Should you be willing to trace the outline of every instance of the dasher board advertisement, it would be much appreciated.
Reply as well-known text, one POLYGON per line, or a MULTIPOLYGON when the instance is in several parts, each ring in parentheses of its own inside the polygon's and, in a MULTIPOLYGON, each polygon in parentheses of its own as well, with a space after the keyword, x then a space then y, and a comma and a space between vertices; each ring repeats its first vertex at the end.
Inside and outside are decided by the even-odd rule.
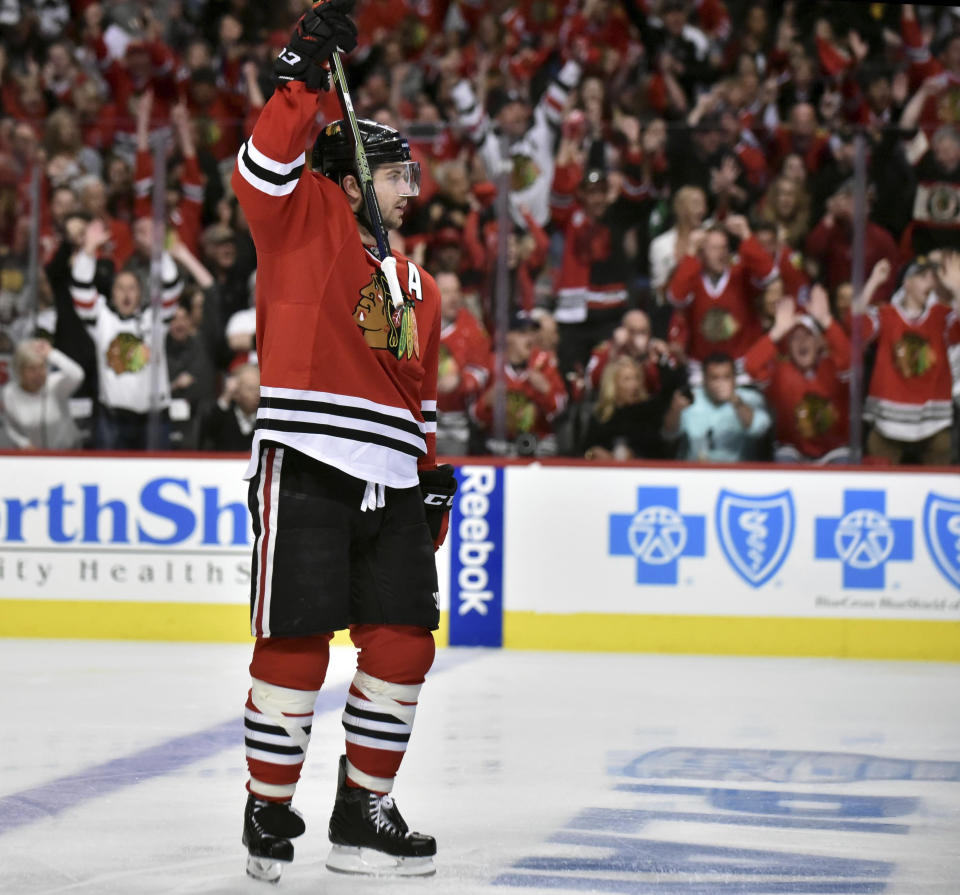
MULTIPOLYGON (((0 612, 3 599, 72 600, 248 604, 253 536, 247 505, 246 459, 209 457, 25 456, 0 455, 0 612)), ((441 609, 447 608, 448 561, 445 553, 438 556, 441 609)))
POLYGON ((124 457, 7 457, 0 459, 0 595, 5 598, 121 600, 223 603, 242 603, 248 600, 252 533, 247 506, 243 461, 124 457))
POLYGON ((626 614, 960 620, 960 475, 917 473, 679 467, 576 469, 536 466, 506 469, 505 556, 505 609, 555 614, 588 612, 626 614))

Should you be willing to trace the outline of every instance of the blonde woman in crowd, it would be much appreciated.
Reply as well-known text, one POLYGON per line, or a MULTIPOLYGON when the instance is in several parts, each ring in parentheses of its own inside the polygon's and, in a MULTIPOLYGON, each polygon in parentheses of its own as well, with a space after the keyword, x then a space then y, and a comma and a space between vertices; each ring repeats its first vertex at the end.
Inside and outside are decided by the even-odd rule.
POLYGON ((13 358, 14 379, 5 385, 0 393, 4 431, 8 437, 19 449, 40 449, 60 450, 78 448, 80 436, 70 413, 69 399, 83 381, 84 373, 80 365, 42 339, 29 339, 18 343, 13 358))
POLYGON ((794 248, 801 247, 810 229, 810 198, 806 189, 788 176, 779 176, 770 186, 762 201, 761 218, 775 225, 788 245, 794 248))
POLYGON ((597 401, 588 423, 584 443, 584 457, 589 460, 626 460, 638 458, 664 458, 668 453, 660 433, 668 410, 676 403, 675 417, 688 402, 683 400, 681 387, 683 380, 682 371, 677 371, 676 380, 665 383, 659 392, 651 396, 647 389, 643 368, 637 360, 628 356, 620 356, 607 365, 601 378, 597 401))

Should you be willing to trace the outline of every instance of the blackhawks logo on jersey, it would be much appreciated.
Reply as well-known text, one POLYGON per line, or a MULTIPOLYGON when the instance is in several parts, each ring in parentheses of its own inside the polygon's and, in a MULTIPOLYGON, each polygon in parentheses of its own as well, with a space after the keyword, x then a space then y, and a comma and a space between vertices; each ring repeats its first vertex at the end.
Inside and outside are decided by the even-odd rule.
POLYGON ((710 342, 722 342, 731 339, 741 328, 736 320, 726 309, 714 307, 709 309, 703 317, 700 324, 700 330, 704 338, 710 342))
POLYGON ((508 436, 512 438, 519 434, 533 432, 537 419, 537 407, 527 395, 519 391, 508 391, 506 397, 506 423, 508 436))
POLYGON ((414 303, 406 297, 401 308, 394 308, 389 296, 389 288, 383 273, 375 270, 369 283, 360 290, 360 298, 353 312, 353 318, 362 332, 365 341, 370 348, 387 350, 399 359, 421 357, 414 303))
POLYGON ((512 157, 511 184, 510 190, 516 192, 526 189, 534 184, 541 173, 539 167, 534 159, 527 155, 518 153, 512 157))
POLYGON ((136 335, 129 333, 119 333, 111 342, 107 349, 106 357, 108 366, 118 375, 127 372, 136 373, 143 369, 149 361, 150 355, 149 347, 136 335))
POLYGON ((955 87, 950 87, 939 94, 936 101, 937 116, 940 124, 951 124, 960 121, 960 91, 955 87))
POLYGON ((831 429, 838 417, 836 408, 829 399, 821 395, 807 392, 794 409, 795 426, 803 438, 811 438, 822 435, 831 429))
POLYGON ((439 347, 438 372, 438 380, 457 375, 459 371, 459 367, 455 358, 446 345, 441 343, 439 347))
POLYGON ((907 332, 902 337, 893 347, 893 359, 896 367, 901 376, 908 379, 923 375, 933 367, 936 361, 936 353, 928 341, 920 334, 913 332, 907 332))

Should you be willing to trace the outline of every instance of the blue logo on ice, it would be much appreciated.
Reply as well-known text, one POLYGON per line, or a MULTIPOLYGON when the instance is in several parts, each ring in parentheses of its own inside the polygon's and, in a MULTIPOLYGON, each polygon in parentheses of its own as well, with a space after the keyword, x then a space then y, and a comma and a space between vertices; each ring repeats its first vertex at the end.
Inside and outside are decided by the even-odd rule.
POLYGON ((955 587, 960 588, 960 500, 931 493, 927 497, 924 507, 924 533, 927 547, 938 569, 955 587))
POLYGON ((911 561, 913 557, 913 521, 905 518, 889 518, 886 514, 886 494, 879 490, 844 490, 843 517, 818 517, 815 521, 815 558, 823 560, 840 560, 843 565, 843 588, 880 589, 885 588, 885 570, 887 561, 911 561))
POLYGON ((716 507, 716 528, 723 552, 734 570, 752 587, 759 588, 773 577, 781 567, 789 552, 795 529, 795 515, 793 498, 789 490, 769 495, 753 496, 738 494, 722 489, 719 495, 716 507))
POLYGON ((637 561, 636 582, 642 585, 676 585, 678 578, 678 559, 682 557, 705 557, 705 517, 701 515, 682 515, 678 509, 678 489, 674 487, 639 487, 637 491, 637 511, 633 514, 611 514, 609 529, 609 552, 615 556, 634 556, 637 561))

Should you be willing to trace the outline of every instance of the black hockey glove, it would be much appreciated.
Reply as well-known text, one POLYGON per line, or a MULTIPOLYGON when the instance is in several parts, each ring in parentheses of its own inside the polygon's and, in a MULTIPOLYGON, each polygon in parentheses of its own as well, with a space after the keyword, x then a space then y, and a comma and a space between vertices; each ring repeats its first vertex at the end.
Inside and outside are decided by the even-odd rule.
POLYGON ((448 464, 443 464, 432 470, 420 471, 419 476, 420 487, 424 501, 426 518, 434 544, 435 551, 441 546, 446 536, 449 519, 449 514, 457 488, 457 481, 454 474, 454 467, 448 464))
POLYGON ((347 54, 357 46, 357 27, 347 15, 353 10, 354 0, 321 0, 299 19, 287 45, 276 59, 273 68, 275 80, 281 84, 301 80, 310 90, 329 89, 329 71, 324 65, 338 48, 347 54))

